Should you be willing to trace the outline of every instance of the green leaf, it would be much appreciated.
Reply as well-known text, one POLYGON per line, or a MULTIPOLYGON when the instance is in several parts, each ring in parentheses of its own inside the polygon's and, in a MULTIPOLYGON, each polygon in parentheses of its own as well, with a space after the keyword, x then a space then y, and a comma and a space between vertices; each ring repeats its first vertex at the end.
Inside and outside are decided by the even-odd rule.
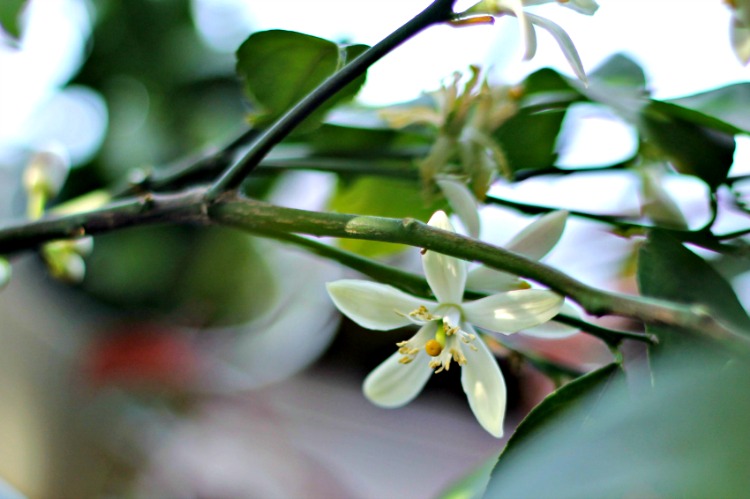
POLYGON ((668 364, 664 377, 652 388, 648 375, 637 362, 630 366, 628 384, 620 382, 623 377, 614 373, 609 384, 605 372, 578 403, 570 404, 567 411, 550 415, 546 425, 526 437, 512 452, 502 456, 484 497, 495 499, 510 498, 600 499, 632 497, 744 497, 750 489, 750 474, 745 472, 750 456, 750 428, 747 424, 747 415, 750 411, 750 370, 745 363, 726 364, 697 350, 679 351, 665 357, 668 364))
POLYGON ((97 237, 93 253, 86 261, 86 278, 83 284, 84 290, 96 298, 119 309, 138 314, 159 315, 188 325, 219 326, 241 323, 261 315, 273 300, 274 280, 263 256, 257 251, 251 237, 236 231, 222 228, 195 229, 182 227, 140 227, 97 237))
POLYGON ((0 4, 0 26, 12 39, 17 40, 21 37, 21 16, 22 12, 29 0, 3 0, 0 4))
POLYGON ((497 460, 497 455, 482 463, 479 467, 470 473, 451 484, 437 496, 440 499, 478 499, 482 497, 485 491, 493 469, 497 460))
MULTIPOLYGON (((341 48, 331 41, 305 34, 281 30, 271 30, 253 33, 238 49, 236 69, 239 76, 244 80, 245 89, 251 100, 258 108, 252 118, 255 124, 262 126, 274 121, 312 91, 336 71, 367 49, 366 45, 354 45, 341 48)), ((337 96, 327 101, 307 121, 303 128, 310 128, 317 124, 331 107, 355 96, 365 81, 364 75, 343 89, 337 96)))
POLYGON ((647 102, 648 91, 646 85, 646 77, 641 67, 633 60, 622 54, 616 54, 607 60, 589 75, 589 86, 584 86, 578 82, 572 82, 590 101, 604 104, 610 107, 625 119, 633 123, 637 122, 639 111, 647 102))
MULTIPOLYGON (((426 202, 419 182, 399 179, 378 177, 360 177, 349 183, 340 182, 335 193, 329 202, 329 210, 337 212, 400 218, 409 217, 427 221, 434 212, 445 207, 444 201, 426 202)), ((371 256, 391 254, 406 249, 406 246, 396 244, 352 239, 342 239, 340 243, 341 247, 365 256, 371 256)))
POLYGON ((702 179, 713 191, 724 182, 733 163, 736 144, 733 133, 717 128, 718 124, 707 126, 700 113, 691 113, 687 110, 683 110, 678 106, 652 101, 642 111, 639 127, 645 139, 653 144, 667 156, 675 168, 681 173, 693 175, 702 179))
POLYGON ((500 456, 492 475, 489 490, 500 485, 507 475, 507 471, 517 466, 517 461, 524 459, 524 448, 545 433, 549 427, 553 427, 562 415, 574 411, 582 424, 592 417, 596 399, 594 397, 599 396, 610 387, 610 383, 614 380, 620 382, 623 374, 619 364, 612 363, 578 378, 568 383, 547 396, 542 402, 533 409, 519 425, 509 440, 500 456))
MULTIPOLYGON (((640 292, 646 296, 692 305, 700 305, 706 307, 711 314, 741 330, 750 332, 750 319, 731 286, 718 272, 699 256, 686 248, 678 241, 662 231, 653 230, 639 252, 637 276, 640 292)), ((687 337, 684 333, 657 328, 651 331, 659 335, 662 349, 671 342, 694 340, 694 336, 687 337)))
POLYGON ((669 100, 669 102, 716 118, 738 129, 735 133, 750 133, 750 114, 746 113, 750 106, 750 83, 739 83, 676 99, 669 100))
POLYGON ((536 112, 525 109, 521 109, 517 114, 512 117, 496 130, 494 137, 500 144, 507 158, 510 169, 514 174, 524 170, 542 169, 552 167, 557 160, 556 143, 565 114, 565 110, 556 110, 541 112, 536 112))
POLYGON ((633 60, 623 54, 615 54, 606 60, 589 75, 589 79, 600 84, 605 84, 618 87, 626 87, 641 93, 646 93, 646 78, 643 69, 633 60))

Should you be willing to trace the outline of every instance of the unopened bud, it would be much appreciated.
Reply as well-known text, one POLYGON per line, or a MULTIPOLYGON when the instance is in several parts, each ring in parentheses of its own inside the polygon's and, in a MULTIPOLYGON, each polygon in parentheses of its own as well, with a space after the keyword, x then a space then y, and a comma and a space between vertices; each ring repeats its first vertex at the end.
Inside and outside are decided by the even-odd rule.
POLYGON ((48 199, 57 195, 62 188, 67 177, 69 169, 69 161, 67 155, 63 149, 59 147, 51 147, 46 150, 37 152, 31 156, 24 172, 23 180, 24 186, 29 193, 40 193, 48 199))

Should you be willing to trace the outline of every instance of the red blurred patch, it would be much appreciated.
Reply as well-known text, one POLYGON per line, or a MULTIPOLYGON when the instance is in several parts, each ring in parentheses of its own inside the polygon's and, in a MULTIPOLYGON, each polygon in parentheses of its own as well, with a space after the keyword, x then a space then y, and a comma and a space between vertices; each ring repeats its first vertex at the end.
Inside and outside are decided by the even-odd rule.
POLYGON ((109 330, 92 340, 82 357, 82 369, 87 382, 96 386, 117 385, 129 388, 175 389, 180 390, 187 389, 197 382, 205 366, 205 362, 199 350, 193 342, 178 330, 161 325, 146 323, 123 324, 109 330))

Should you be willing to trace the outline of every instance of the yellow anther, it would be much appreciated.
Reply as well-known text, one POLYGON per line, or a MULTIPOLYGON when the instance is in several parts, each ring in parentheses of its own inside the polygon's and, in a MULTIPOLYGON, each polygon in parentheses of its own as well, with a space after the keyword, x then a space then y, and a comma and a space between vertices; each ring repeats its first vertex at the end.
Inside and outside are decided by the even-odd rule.
POLYGON ((410 318, 411 317, 421 320, 427 321, 431 321, 436 319, 436 317, 432 315, 429 311, 424 305, 420 305, 416 310, 414 310, 408 314, 410 318))
POLYGON ((432 357, 437 357, 441 353, 443 348, 441 344, 435 339, 431 339, 426 343, 424 348, 428 355, 432 357))
POLYGON ((400 359, 399 358, 399 363, 403 364, 407 364, 413 361, 413 358, 411 357, 405 356, 400 359))

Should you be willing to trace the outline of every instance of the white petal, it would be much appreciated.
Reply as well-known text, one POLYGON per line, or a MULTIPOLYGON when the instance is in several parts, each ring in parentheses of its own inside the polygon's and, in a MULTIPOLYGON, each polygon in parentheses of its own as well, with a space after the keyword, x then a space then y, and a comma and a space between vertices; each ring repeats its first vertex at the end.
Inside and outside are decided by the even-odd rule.
POLYGON ((474 325, 492 331, 507 334, 535 326, 547 321, 556 315, 562 306, 563 298, 552 291, 532 289, 505 292, 497 294, 471 302, 467 302, 462 305, 465 320, 474 325))
MULTIPOLYGON (((580 332, 580 329, 559 322, 549 321, 534 327, 523 330, 521 334, 538 338, 547 339, 560 339, 572 336, 580 332)), ((580 314, 577 308, 565 301, 559 312, 572 317, 580 318, 580 314)))
POLYGON ((505 383, 501 372, 496 361, 479 336, 473 343, 477 347, 476 351, 466 349, 467 362, 462 368, 461 382, 471 408, 475 416, 484 429, 497 438, 503 437, 503 424, 507 399, 505 383))
POLYGON ((564 230, 568 214, 568 211, 556 211, 543 215, 522 230, 509 242, 504 247, 509 250, 518 253, 535 260, 539 260, 544 256, 557 244, 564 230))
POLYGON ((536 52, 537 43, 535 31, 530 19, 529 14, 525 13, 523 2, 520 0, 506 0, 501 3, 507 6, 519 20, 521 30, 521 34, 524 41, 525 52, 524 53, 524 60, 529 60, 533 58, 536 52))
POLYGON ((493 269, 482 265, 474 268, 468 272, 466 285, 470 289, 477 291, 487 291, 502 292, 520 289, 526 287, 523 280, 511 274, 493 269))
POLYGON ((427 356, 425 352, 420 352, 415 360, 407 364, 399 363, 402 355, 396 352, 387 359, 368 375, 363 384, 363 391, 368 400, 381 407, 392 408, 403 406, 415 398, 422 390, 432 373, 429 363, 419 356, 427 356))
POLYGON ((471 237, 478 238, 480 230, 479 206, 475 197, 464 183, 445 179, 436 181, 452 208, 463 224, 471 237))
POLYGON ((597 11, 599 7, 598 3, 594 0, 571 0, 559 4, 565 7, 569 8, 579 13, 586 15, 593 15, 597 11))
MULTIPOLYGON (((425 276, 434 294, 440 303, 461 303, 466 281, 466 264, 463 260, 428 250, 422 255, 422 260, 425 276)), ((437 211, 427 223, 431 226, 448 231, 455 232, 446 214, 442 211, 437 211)))
POLYGON ((361 326, 368 329, 381 330, 388 330, 412 324, 411 320, 403 315, 415 310, 421 305, 434 308, 437 304, 431 301, 412 296, 388 285, 362 280, 340 280, 326 284, 327 291, 335 305, 342 313, 361 326))
POLYGON ((542 17, 527 13, 526 15, 531 22, 547 30, 554 38, 557 42, 570 65, 578 78, 585 83, 588 81, 581 61, 577 51, 571 39, 565 31, 557 24, 542 17))

